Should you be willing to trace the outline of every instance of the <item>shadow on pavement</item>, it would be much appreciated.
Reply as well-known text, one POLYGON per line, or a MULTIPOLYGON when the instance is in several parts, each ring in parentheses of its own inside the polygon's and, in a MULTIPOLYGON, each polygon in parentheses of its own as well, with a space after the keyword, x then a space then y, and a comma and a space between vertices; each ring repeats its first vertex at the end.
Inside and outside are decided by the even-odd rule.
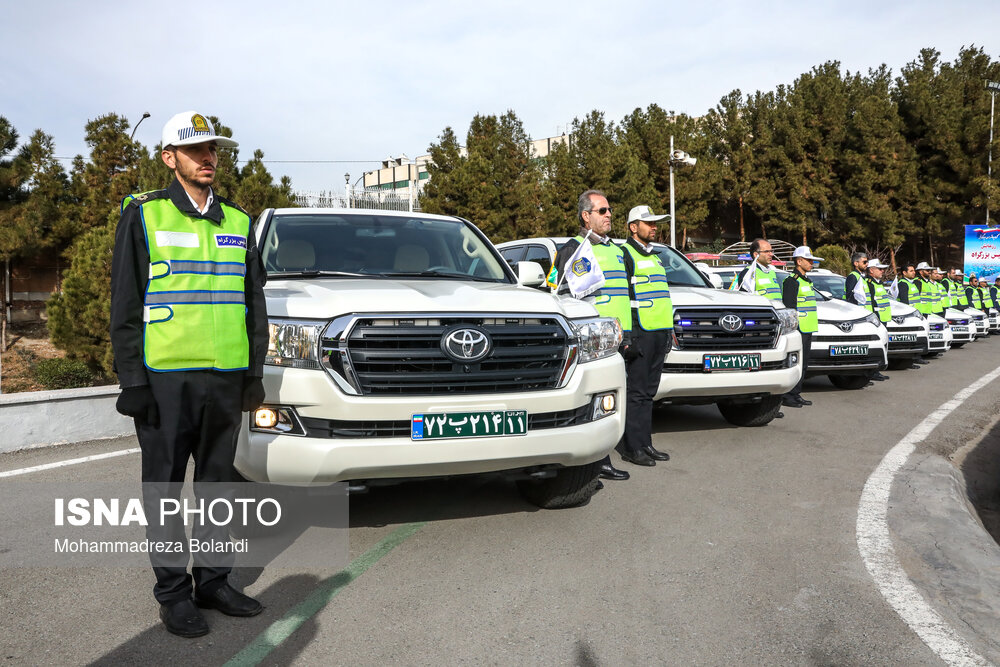
POLYGON ((996 541, 1000 542, 1000 421, 996 421, 983 436, 979 442, 965 457, 961 465, 961 471, 966 482, 966 492, 977 512, 984 526, 996 541))

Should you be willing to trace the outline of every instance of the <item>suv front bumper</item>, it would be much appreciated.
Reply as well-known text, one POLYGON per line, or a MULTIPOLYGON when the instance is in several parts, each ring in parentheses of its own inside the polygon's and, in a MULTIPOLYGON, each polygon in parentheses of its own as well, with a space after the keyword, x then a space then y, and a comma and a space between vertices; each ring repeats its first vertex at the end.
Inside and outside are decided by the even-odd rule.
POLYGON ((759 395, 781 395, 791 390, 797 383, 801 374, 801 336, 796 332, 780 336, 774 348, 763 350, 702 350, 694 351, 671 349, 666 358, 654 400, 668 399, 673 402, 681 402, 684 398, 727 397, 759 395), (704 371, 704 355, 711 353, 731 353, 751 352, 760 354, 762 369, 754 371, 704 371), (789 367, 791 354, 796 354, 797 362, 789 367))
POLYGON ((265 367, 266 405, 292 408, 304 420, 335 420, 357 424, 361 431, 376 423, 409 422, 414 414, 451 413, 508 410, 526 410, 530 419, 532 415, 571 412, 590 405, 596 396, 610 392, 616 396, 616 411, 602 418, 568 426, 529 429, 525 435, 413 440, 409 437, 319 437, 307 427, 305 435, 278 434, 250 429, 248 418, 240 431, 235 460, 237 471, 252 481, 292 484, 322 483, 383 478, 404 478, 481 473, 552 465, 573 466, 593 462, 605 456, 618 442, 624 430, 625 390, 624 364, 619 355, 579 365, 565 388, 533 392, 483 395, 446 394, 433 396, 381 397, 345 395, 337 389, 325 371, 265 367))

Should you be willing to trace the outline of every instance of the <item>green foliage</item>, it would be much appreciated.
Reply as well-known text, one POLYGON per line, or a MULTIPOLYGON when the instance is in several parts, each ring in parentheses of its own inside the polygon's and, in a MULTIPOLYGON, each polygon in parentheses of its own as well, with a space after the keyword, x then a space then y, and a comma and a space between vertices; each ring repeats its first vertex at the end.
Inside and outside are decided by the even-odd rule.
POLYGON ((39 361, 34 368, 34 375, 37 381, 50 390, 75 388, 91 386, 96 378, 86 363, 82 360, 62 358, 52 358, 39 361))
POLYGON ((820 267, 842 275, 846 275, 853 269, 850 260, 850 255, 847 250, 840 246, 832 245, 824 245, 813 250, 813 254, 818 257, 822 257, 824 261, 820 265, 820 267))
POLYGON ((111 378, 113 357, 109 338, 110 314, 110 283, 111 263, 114 240, 114 224, 105 224, 86 233, 70 248, 71 264, 63 277, 62 291, 51 298, 47 303, 48 325, 53 344, 66 351, 69 358, 80 359, 102 369, 111 378))

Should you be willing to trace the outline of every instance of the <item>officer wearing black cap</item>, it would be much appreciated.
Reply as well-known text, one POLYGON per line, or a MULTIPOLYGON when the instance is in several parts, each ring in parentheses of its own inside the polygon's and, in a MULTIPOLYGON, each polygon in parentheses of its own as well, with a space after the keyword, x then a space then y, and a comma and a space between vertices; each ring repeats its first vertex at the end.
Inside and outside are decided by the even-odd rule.
POLYGON ((623 246, 626 274, 628 278, 632 320, 631 331, 631 344, 625 357, 627 378, 626 388, 627 398, 625 431, 619 449, 623 461, 645 466, 654 466, 656 462, 669 460, 669 455, 653 448, 651 436, 653 400, 658 388, 665 358, 670 346, 670 336, 673 326, 673 311, 665 269, 652 245, 656 238, 658 221, 670 216, 653 214, 645 205, 631 208, 626 223, 631 236, 623 246))
MULTIPOLYGON (((263 400, 262 368, 267 346, 267 317, 263 289, 265 277, 247 213, 212 190, 220 147, 237 147, 234 140, 217 134, 207 117, 191 111, 172 116, 163 129, 161 159, 176 175, 167 189, 126 197, 118 224, 112 261, 110 333, 121 389, 117 411, 134 418, 141 454, 143 492, 148 514, 164 497, 176 497, 190 459, 194 459, 195 494, 202 498, 199 483, 234 482, 233 456, 243 411, 254 410, 263 400)), ((192 575, 187 574, 188 554, 157 557, 151 552, 161 619, 169 632, 190 638, 206 634, 210 630, 198 607, 213 608, 232 616, 254 616, 263 610, 259 602, 233 589, 228 582, 232 557, 196 555, 192 575)), ((186 546, 183 525, 150 521, 146 534, 151 543, 174 541, 186 546)), ((210 525, 194 525, 192 537, 216 539, 220 531, 210 525)))

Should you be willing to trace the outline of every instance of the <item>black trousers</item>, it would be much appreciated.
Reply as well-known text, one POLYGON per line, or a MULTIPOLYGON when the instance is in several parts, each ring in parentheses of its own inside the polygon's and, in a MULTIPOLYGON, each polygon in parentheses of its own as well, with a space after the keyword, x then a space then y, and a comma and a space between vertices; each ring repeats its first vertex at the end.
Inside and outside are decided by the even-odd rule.
POLYGON ((788 394, 792 396, 799 396, 801 392, 806 375, 811 348, 811 339, 813 334, 800 332, 802 343, 802 374, 799 380, 793 389, 788 394))
MULTIPOLYGON (((194 490, 196 498, 205 497, 199 482, 232 483, 235 476, 233 465, 236 441, 242 417, 241 407, 243 372, 177 371, 162 373, 148 372, 150 387, 158 405, 160 418, 158 428, 136 421, 137 434, 141 450, 144 504, 148 521, 147 538, 151 541, 181 542, 184 546, 183 553, 150 555, 156 580, 153 594, 162 605, 191 598, 192 578, 186 571, 190 558, 182 517, 163 526, 158 524, 160 498, 178 498, 189 460, 194 459, 194 490)), ((213 554, 210 565, 199 565, 200 556, 195 554, 193 578, 197 591, 207 595, 226 583, 235 557, 213 554)), ((228 527, 192 525, 192 539, 229 541, 228 527)))
POLYGON ((670 338, 670 330, 650 331, 635 328, 632 333, 632 344, 641 354, 626 362, 626 410, 625 429, 623 439, 623 451, 634 452, 652 445, 651 430, 653 400, 660 381, 664 360, 667 354, 670 338))

